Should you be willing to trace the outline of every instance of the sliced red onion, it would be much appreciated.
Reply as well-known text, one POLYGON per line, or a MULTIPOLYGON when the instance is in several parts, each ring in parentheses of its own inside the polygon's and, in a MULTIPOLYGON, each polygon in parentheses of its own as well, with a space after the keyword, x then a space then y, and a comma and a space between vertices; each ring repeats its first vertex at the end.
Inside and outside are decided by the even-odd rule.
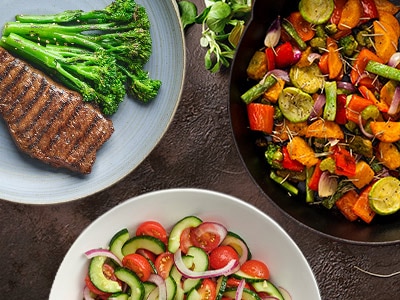
POLYGON ((194 228, 191 232, 191 238, 192 238, 197 241, 197 237, 201 238, 200 237, 205 234, 211 234, 216 236, 220 238, 219 243, 221 243, 226 236, 228 232, 226 227, 219 223, 215 222, 203 222, 198 226, 194 228))
POLYGON ((331 175, 328 171, 324 171, 321 176, 319 180, 318 187, 318 195, 321 197, 328 197, 333 195, 337 189, 338 183, 337 178, 331 175))
POLYGON ((261 300, 280 300, 277 297, 271 296, 267 293, 263 292, 259 293, 258 292, 258 296, 259 296, 261 300))
POLYGON ((271 74, 277 78, 279 78, 285 81, 286 82, 290 82, 290 78, 288 72, 280 69, 274 69, 267 72, 264 78, 271 74))
POLYGON ((94 300, 96 299, 92 296, 90 291, 88 287, 86 285, 83 291, 83 294, 84 300, 94 300))
POLYGON ((369 139, 375 138, 374 137, 374 135, 366 131, 364 126, 363 121, 361 114, 359 114, 358 120, 358 124, 360 129, 363 134, 364 135, 369 139))
POLYGON ((395 52, 390 58, 387 64, 392 67, 397 67, 397 66, 400 62, 400 52, 395 52))
POLYGON ((242 299, 243 291, 245 286, 245 282, 246 283, 244 279, 243 279, 239 282, 235 295, 235 300, 240 300, 242 299))
POLYGON ((271 48, 275 47, 278 43, 280 39, 281 33, 281 27, 280 16, 278 16, 272 23, 269 28, 267 32, 266 36, 264 40, 264 45, 269 48, 271 48))
POLYGON ((400 86, 397 86, 394 93, 391 104, 388 110, 388 114, 391 115, 393 115, 397 113, 400 103, 400 86))
POLYGON ((314 53, 310 53, 307 58, 307 60, 311 63, 312 63, 316 60, 320 59, 321 58, 321 54, 313 52, 314 53))
POLYGON ((321 115, 323 108, 326 102, 326 98, 325 94, 319 94, 315 102, 312 110, 310 114, 309 119, 311 121, 321 115))
POLYGON ((110 251, 106 249, 93 249, 85 252, 86 257, 90 259, 97 256, 104 256, 109 258, 113 260, 118 264, 121 266, 122 266, 122 262, 120 260, 115 254, 110 251))
POLYGON ((238 260, 233 259, 227 263, 227 265, 222 268, 214 270, 209 270, 202 272, 193 271, 187 268, 182 259, 182 253, 179 248, 174 254, 174 263, 178 270, 184 277, 192 279, 205 278, 215 277, 218 276, 223 276, 221 275, 227 276, 236 272, 240 268, 238 260))
POLYGON ((153 283, 157 285, 157 289, 156 287, 149 295, 147 299, 151 300, 152 299, 166 300, 167 298, 167 291, 165 282, 163 278, 159 275, 155 274, 151 274, 148 280, 148 281, 153 283))
POLYGON ((355 92, 356 90, 356 89, 352 83, 344 81, 338 81, 337 84, 337 88, 345 89, 346 90, 350 92, 351 93, 355 92))
POLYGON ((298 48, 293 46, 293 55, 294 63, 298 62, 300 59, 302 55, 302 51, 298 48))
POLYGON ((279 286, 278 289, 283 297, 284 299, 285 300, 291 300, 292 298, 289 292, 284 288, 279 286))

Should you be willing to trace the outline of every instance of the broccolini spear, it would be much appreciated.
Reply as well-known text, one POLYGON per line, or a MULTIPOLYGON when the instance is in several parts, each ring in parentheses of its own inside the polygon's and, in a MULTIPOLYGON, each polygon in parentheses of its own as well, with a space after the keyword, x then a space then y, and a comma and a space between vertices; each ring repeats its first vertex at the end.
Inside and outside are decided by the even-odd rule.
POLYGON ((148 61, 152 52, 152 42, 150 34, 150 23, 145 8, 136 4, 133 0, 117 0, 101 11, 84 12, 68 11, 50 16, 19 16, 25 21, 29 20, 30 24, 18 21, 6 23, 0 45, 10 51, 20 55, 38 66, 47 69, 51 69, 56 78, 67 86, 81 93, 86 101, 96 101, 106 114, 111 114, 116 111, 125 94, 130 94, 142 102, 147 102, 156 97, 161 85, 159 80, 151 79, 148 72, 144 71, 144 66, 148 61), (97 73, 103 76, 94 76, 94 66, 100 67, 99 57, 102 57, 104 61, 97 73), (125 88, 123 95, 121 92, 119 80, 125 88), (96 64, 91 64, 90 56, 94 56, 93 61, 98 61, 96 64), (86 72, 90 66, 91 71, 86 72), (114 83, 111 79, 119 82, 114 83), (67 23, 63 22, 68 19, 67 23))
POLYGON ((55 23, 78 22, 86 22, 95 21, 96 23, 119 22, 127 22, 131 20, 135 8, 135 4, 134 0, 116 0, 101 10, 95 10, 87 12, 80 10, 68 10, 57 14, 41 15, 17 15, 16 20, 23 23, 55 23))
POLYGON ((115 113, 125 94, 125 78, 123 74, 118 71, 118 67, 114 58, 108 55, 103 51, 76 54, 65 57, 62 52, 58 52, 54 47, 49 50, 45 47, 12 33, 1 39, 0 45, 9 50, 13 49, 19 56, 40 66, 44 69, 52 71, 58 79, 68 87, 81 93, 84 101, 92 101, 97 103, 105 114, 110 115, 115 113))

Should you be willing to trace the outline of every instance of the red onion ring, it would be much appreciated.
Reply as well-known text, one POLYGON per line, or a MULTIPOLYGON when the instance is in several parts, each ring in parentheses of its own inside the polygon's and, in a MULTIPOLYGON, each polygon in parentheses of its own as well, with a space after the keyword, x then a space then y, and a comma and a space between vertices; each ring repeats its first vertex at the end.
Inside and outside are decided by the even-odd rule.
POLYGON ((311 121, 321 115, 323 107, 324 106, 326 102, 326 98, 324 94, 319 94, 315 102, 312 110, 310 114, 309 119, 311 121))
POLYGON ((243 291, 245 286, 245 282, 246 283, 244 279, 243 279, 239 282, 235 295, 235 300, 240 300, 242 299, 243 291))
POLYGON ((310 53, 307 58, 307 60, 311 63, 312 63, 316 60, 320 59, 321 58, 321 54, 317 53, 313 52, 315 53, 310 53))
POLYGON ((396 88, 393 96, 392 101, 388 110, 388 114, 391 115, 393 115, 397 113, 400 103, 400 88, 398 85, 396 88))
POLYGON ((268 71, 264 77, 264 78, 271 74, 277 78, 279 78, 285 81, 286 82, 290 82, 290 78, 288 72, 280 69, 274 69, 269 71, 268 71))
POLYGON ((349 82, 343 81, 338 81, 337 84, 337 88, 339 88, 344 89, 350 92, 351 93, 355 92, 356 90, 353 84, 349 82))
POLYGON ((83 294, 84 300, 95 300, 92 296, 88 287, 86 285, 83 291, 83 294))
POLYGON ((148 281, 153 283, 157 285, 157 289, 156 287, 150 294, 148 298, 148 299, 157 299, 156 295, 154 294, 158 294, 158 299, 161 300, 166 300, 167 298, 167 291, 165 282, 163 278, 159 275, 155 274, 151 274, 148 280, 148 281))
POLYGON ((227 265, 222 268, 214 270, 208 270, 203 272, 199 272, 193 271, 187 268, 182 259, 182 253, 179 248, 174 254, 174 261, 175 265, 180 273, 187 278, 195 279, 202 278, 207 278, 219 276, 227 276, 235 272, 240 268, 238 260, 233 259, 227 263, 227 265))
POLYGON ((400 52, 395 52, 390 58, 387 64, 392 67, 397 67, 397 66, 400 62, 400 52))
POLYGON ((291 300, 292 298, 289 292, 284 288, 279 286, 278 289, 282 295, 285 300, 291 300))
POLYGON ((89 259, 90 259, 97 256, 104 256, 109 258, 113 260, 118 264, 121 266, 122 266, 122 262, 120 260, 115 254, 110 251, 106 249, 93 249, 85 252, 86 257, 89 259))
POLYGON ((374 135, 366 131, 364 127, 362 117, 360 113, 358 119, 358 124, 361 131, 368 139, 370 139, 374 138, 374 135))

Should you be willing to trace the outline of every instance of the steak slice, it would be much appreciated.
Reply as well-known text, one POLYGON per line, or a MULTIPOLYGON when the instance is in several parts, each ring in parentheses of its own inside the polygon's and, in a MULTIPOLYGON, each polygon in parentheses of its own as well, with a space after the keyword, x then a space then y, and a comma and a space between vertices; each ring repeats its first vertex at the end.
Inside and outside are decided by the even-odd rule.
POLYGON ((11 135, 19 149, 31 156, 55 167, 60 167, 84 174, 90 173, 96 158, 97 151, 110 137, 114 130, 112 121, 107 118, 94 106, 83 101, 80 94, 70 90, 57 83, 40 71, 21 60, 13 56, 7 51, 0 47, 0 113, 7 124, 11 135))

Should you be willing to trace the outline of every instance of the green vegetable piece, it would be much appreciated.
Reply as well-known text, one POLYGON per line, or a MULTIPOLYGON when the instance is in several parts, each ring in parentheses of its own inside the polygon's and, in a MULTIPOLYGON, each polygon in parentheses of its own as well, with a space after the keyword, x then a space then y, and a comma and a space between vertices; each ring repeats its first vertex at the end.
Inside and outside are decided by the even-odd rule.
POLYGON ((280 146, 272 143, 269 143, 266 150, 264 154, 267 162, 272 168, 277 169, 282 169, 283 154, 280 146))
POLYGON ((183 29, 185 29, 189 26, 195 23, 196 23, 197 9, 196 5, 190 1, 178 1, 178 5, 180 13, 180 17, 183 29))
POLYGON ((387 215, 392 214, 396 212, 400 209, 400 180, 396 178, 391 176, 387 176, 378 180, 372 187, 368 195, 369 203, 371 208, 378 214, 383 215, 387 215))
POLYGON ((252 102, 258 98, 266 91, 271 87, 277 82, 277 80, 273 75, 269 75, 263 79, 258 83, 252 87, 247 91, 243 94, 241 95, 241 99, 247 104, 251 103, 252 102))
POLYGON ((301 0, 298 7, 301 15, 307 21, 313 24, 322 24, 328 21, 331 16, 333 12, 334 6, 334 0, 301 0))
POLYGON ((295 41, 299 48, 299 49, 304 51, 307 47, 307 45, 302 39, 299 35, 294 27, 287 19, 283 19, 281 24, 283 29, 287 32, 290 37, 295 41))
POLYGON ((354 135, 356 136, 352 137, 348 144, 350 149, 354 152, 364 156, 368 158, 372 158, 373 156, 373 148, 372 141, 362 137, 358 135, 354 135))
POLYGON ((362 110, 361 115, 362 119, 366 120, 373 119, 371 120, 375 120, 379 117, 380 113, 380 112, 376 105, 370 105, 366 107, 366 108, 362 110))
POLYGON ((289 76, 291 81, 294 86, 298 88, 307 93, 312 94, 316 92, 324 87, 324 83, 325 81, 322 73, 320 69, 316 63, 312 63, 311 65, 304 67, 299 67, 296 65, 292 67, 289 72, 289 76))
POLYGON ((389 66, 385 64, 370 60, 367 64, 365 70, 369 72, 383 77, 388 79, 392 79, 398 81, 400 81, 400 70, 396 68, 389 66))
POLYGON ((337 107, 337 103, 336 99, 337 95, 337 86, 336 81, 327 81, 329 82, 325 82, 325 89, 326 101, 323 113, 323 118, 326 120, 331 121, 335 121, 337 107))
POLYGON ((230 7, 227 3, 220 1, 222 2, 215 2, 211 7, 210 11, 209 11, 207 16, 206 23, 209 28, 216 33, 224 32, 223 31, 226 25, 230 20, 231 12, 232 12, 230 7))
POLYGON ((315 166, 308 168, 306 168, 306 182, 305 186, 306 190, 306 203, 313 203, 314 201, 315 195, 314 191, 310 189, 308 184, 309 184, 311 178, 315 169, 315 166))
POLYGON ((327 171, 331 173, 331 174, 335 173, 336 165, 335 160, 333 158, 329 157, 326 158, 321 161, 319 168, 320 166, 321 171, 327 171))
POLYGON ((347 36, 343 37, 338 41, 338 45, 342 54, 346 56, 352 56, 355 52, 356 51, 358 46, 358 43, 352 34, 347 36))
POLYGON ((298 193, 298 189, 293 185, 287 181, 286 182, 285 178, 279 176, 273 171, 270 172, 270 177, 271 179, 279 184, 286 189, 289 193, 293 195, 297 195, 298 193))
POLYGON ((297 88, 293 87, 286 87, 281 93, 278 99, 278 104, 280 109, 282 113, 289 121, 294 122, 301 122, 306 121, 309 117, 311 113, 313 108, 314 102, 311 96, 297 88))

